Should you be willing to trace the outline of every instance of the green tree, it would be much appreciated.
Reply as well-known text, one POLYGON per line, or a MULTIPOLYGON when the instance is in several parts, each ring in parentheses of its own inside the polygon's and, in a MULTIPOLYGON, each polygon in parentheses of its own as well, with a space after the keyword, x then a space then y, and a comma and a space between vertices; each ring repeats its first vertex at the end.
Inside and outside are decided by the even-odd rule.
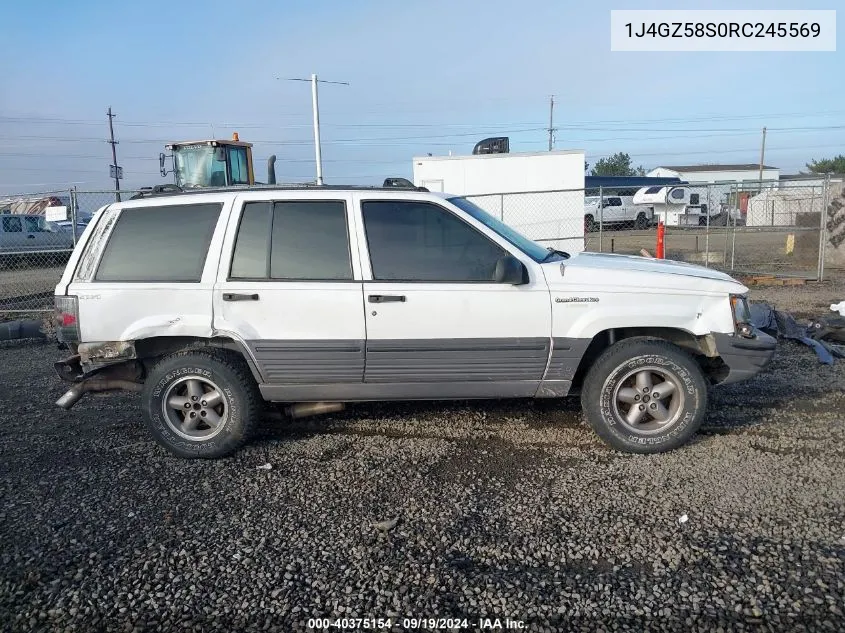
POLYGON ((813 173, 833 173, 840 174, 845 173, 845 155, 840 154, 833 158, 829 159, 813 160, 805 165, 813 173))
POLYGON ((627 153, 619 152, 608 157, 599 159, 591 171, 591 176, 645 176, 646 172, 642 165, 634 168, 630 157, 627 153))

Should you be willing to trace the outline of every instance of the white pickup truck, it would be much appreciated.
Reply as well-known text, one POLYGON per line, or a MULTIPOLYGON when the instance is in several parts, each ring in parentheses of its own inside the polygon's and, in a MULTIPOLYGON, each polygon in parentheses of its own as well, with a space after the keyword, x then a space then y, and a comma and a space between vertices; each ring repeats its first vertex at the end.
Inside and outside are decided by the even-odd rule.
POLYGON ((624 225, 628 228, 641 230, 650 227, 653 221, 653 210, 647 207, 635 206, 629 197, 615 196, 605 196, 601 198, 597 196, 586 196, 585 201, 585 207, 584 224, 585 232, 593 232, 598 231, 600 226, 614 226, 624 225))
POLYGON ((705 414, 709 385, 748 379, 765 366, 774 353, 775 340, 750 326, 745 287, 724 273, 690 265, 628 256, 554 251, 528 239, 464 198, 412 189, 269 187, 145 196, 101 208, 83 234, 55 291, 57 332, 73 355, 55 365, 60 377, 74 383, 56 404, 69 410, 86 392, 125 389, 140 392, 144 419, 156 440, 178 456, 214 458, 231 454, 250 438, 266 401, 317 407, 347 401, 492 398, 559 398, 580 393, 586 420, 604 441, 618 450, 649 453, 678 448, 694 434, 705 414))

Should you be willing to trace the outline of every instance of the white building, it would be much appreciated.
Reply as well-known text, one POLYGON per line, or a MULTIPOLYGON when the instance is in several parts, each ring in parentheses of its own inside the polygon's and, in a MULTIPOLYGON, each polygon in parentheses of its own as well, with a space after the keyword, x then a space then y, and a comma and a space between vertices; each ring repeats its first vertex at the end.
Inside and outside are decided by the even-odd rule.
POLYGON ((579 149, 547 152, 486 154, 463 156, 439 156, 417 157, 413 159, 413 185, 425 187, 431 191, 445 192, 466 197, 477 205, 528 237, 549 246, 571 252, 581 252, 584 248, 584 177, 585 153, 579 149))
MULTIPOLYGON (((710 183, 723 182, 760 181, 760 171, 759 164, 705 164, 700 165, 661 166, 651 170, 646 175, 650 177, 677 177, 684 181, 692 183, 710 183)), ((763 165, 762 181, 778 181, 780 172, 779 168, 763 165)))

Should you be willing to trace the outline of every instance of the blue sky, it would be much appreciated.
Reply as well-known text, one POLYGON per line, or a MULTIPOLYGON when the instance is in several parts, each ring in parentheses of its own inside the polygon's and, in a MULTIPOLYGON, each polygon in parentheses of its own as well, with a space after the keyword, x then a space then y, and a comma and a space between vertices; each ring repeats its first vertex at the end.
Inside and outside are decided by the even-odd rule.
MULTIPOLYGON (((643 166, 712 162, 757 162, 761 127, 768 126, 766 162, 792 173, 813 158, 845 153, 845 93, 842 25, 838 26, 839 53, 622 53, 609 51, 610 8, 737 8, 733 2, 592 2, 475 0, 274 2, 160 1, 129 2, 34 0, 27 3, 4 3, 0 11, 6 54, 0 64, 0 193, 40 191, 76 183, 82 189, 109 187, 106 108, 115 108, 119 161, 125 171, 124 188, 160 183, 157 158, 166 141, 232 135, 254 142, 258 175, 264 177, 263 159, 275 152, 280 182, 314 178, 309 85, 276 78, 319 76, 324 79, 349 82, 350 86, 323 85, 320 92, 324 169, 327 182, 379 183, 387 175, 410 176, 413 155, 469 153, 477 140, 490 135, 509 135, 512 151, 535 151, 547 148, 548 98, 555 94, 556 149, 585 149, 589 161, 622 150, 643 166)), ((784 2, 744 2, 742 9, 836 9, 836 2, 784 2)))

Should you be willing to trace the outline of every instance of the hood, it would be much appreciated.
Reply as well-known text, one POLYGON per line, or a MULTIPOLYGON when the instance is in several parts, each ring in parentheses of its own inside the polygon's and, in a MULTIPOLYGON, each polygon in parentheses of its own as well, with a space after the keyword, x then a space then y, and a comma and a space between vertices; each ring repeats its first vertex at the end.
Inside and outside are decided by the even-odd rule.
POLYGON ((619 285, 642 284, 643 289, 659 287, 695 291, 742 293, 747 292, 747 288, 725 273, 698 265, 670 260, 661 260, 638 256, 585 252, 581 252, 566 260, 555 262, 552 265, 564 271, 563 276, 569 282, 582 282, 603 285, 619 285))

